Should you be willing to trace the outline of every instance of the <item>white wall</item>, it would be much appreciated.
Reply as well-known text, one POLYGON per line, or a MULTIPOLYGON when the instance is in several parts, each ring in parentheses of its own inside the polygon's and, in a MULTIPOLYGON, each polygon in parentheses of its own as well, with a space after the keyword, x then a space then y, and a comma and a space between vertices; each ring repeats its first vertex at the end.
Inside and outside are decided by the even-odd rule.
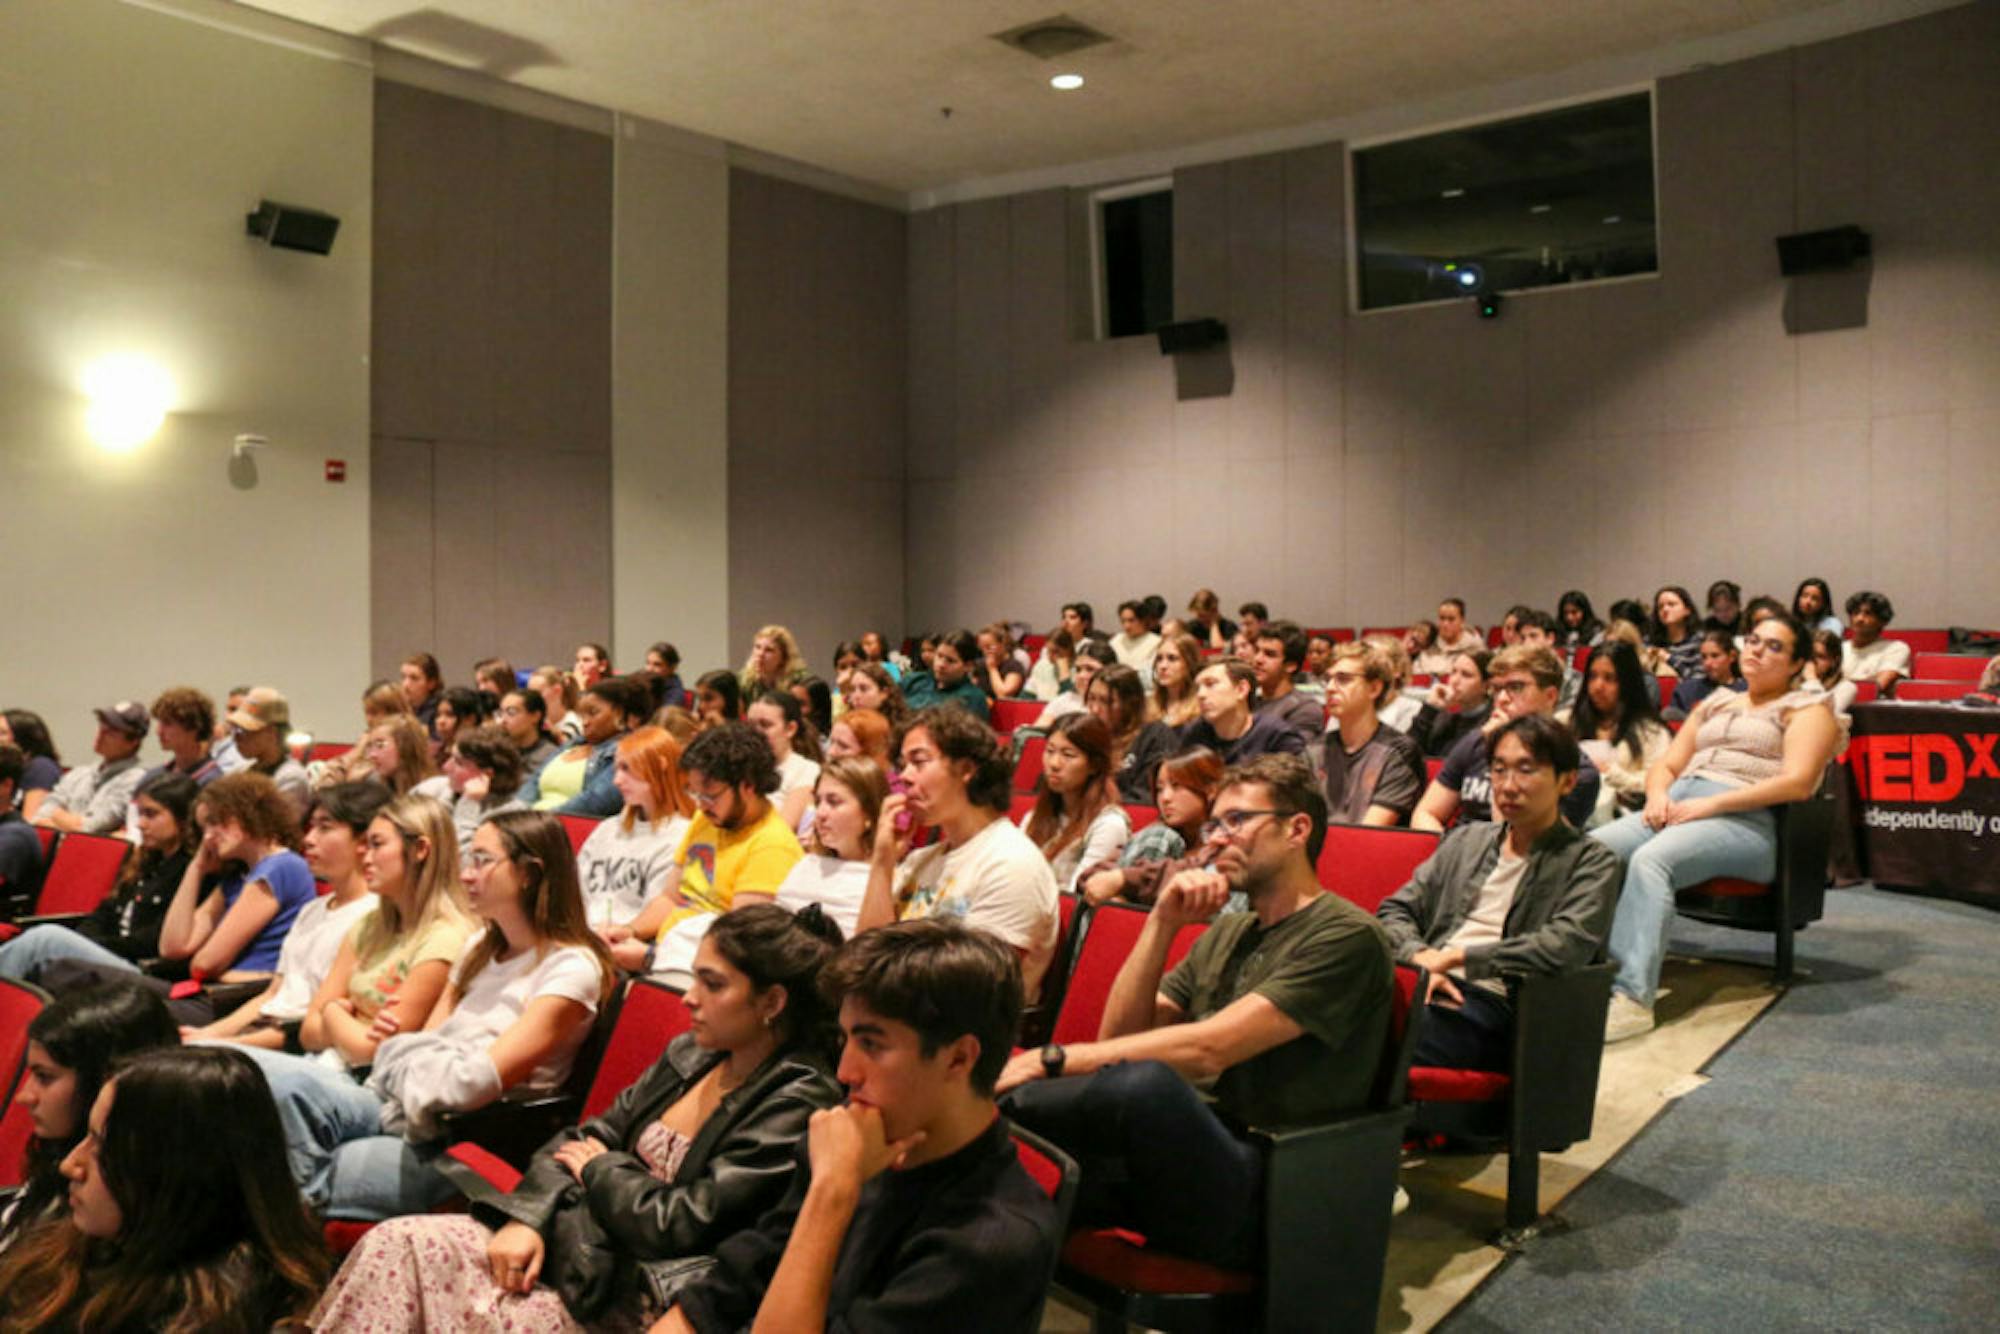
POLYGON ((371 79, 366 63, 272 45, 113 0, 13 0, 0 8, 0 321, 0 521, 8 566, 0 586, 0 701, 45 715, 68 762, 89 759, 93 706, 187 682, 218 696, 233 683, 272 683, 289 693, 300 725, 344 736, 355 728, 368 651, 368 377, 371 79), (113 350, 146 355, 165 367, 179 386, 177 409, 154 440, 126 458, 110 456, 87 441, 78 378, 86 362, 113 350), (331 257, 268 250, 244 235, 243 216, 264 196, 333 211, 343 222, 331 257), (228 472, 231 437, 246 430, 271 437, 252 489, 232 487, 228 472), (321 480, 326 458, 347 460, 343 486, 321 480))
POLYGON ((620 121, 615 146, 612 373, 612 555, 614 663, 640 667, 647 644, 664 639, 680 648, 684 678, 728 661, 728 168, 722 144, 667 127, 630 119, 620 121))

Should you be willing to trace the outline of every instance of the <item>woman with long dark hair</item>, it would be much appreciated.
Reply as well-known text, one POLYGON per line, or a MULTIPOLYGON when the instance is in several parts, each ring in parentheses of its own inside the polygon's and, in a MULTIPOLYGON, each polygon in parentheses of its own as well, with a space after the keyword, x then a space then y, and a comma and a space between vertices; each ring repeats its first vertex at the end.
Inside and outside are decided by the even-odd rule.
POLYGON ((750 705, 745 717, 767 741, 777 765, 781 784, 771 799, 786 826, 798 831, 809 809, 823 756, 819 733, 807 719, 797 699, 786 690, 765 691, 750 705))
POLYGON ((1557 611, 1558 630, 1556 640, 1559 647, 1573 651, 1580 648, 1596 646, 1601 640, 1605 626, 1595 613, 1587 595, 1580 590, 1571 590, 1564 593, 1559 600, 1557 611))
POLYGON ((686 1000, 692 1027, 603 1114, 561 1135, 536 1156, 515 1188, 502 1194, 455 1165, 446 1169, 472 1198, 472 1214, 401 1217, 371 1231, 331 1285, 312 1320, 321 1329, 409 1330, 505 1327, 516 1331, 643 1327, 664 1311, 654 1283, 668 1263, 711 1254, 718 1243, 749 1225, 788 1188, 811 1114, 841 1101, 840 1085, 831 1077, 832 1017, 817 991, 818 972, 840 941, 840 932, 816 907, 797 914, 761 901, 718 916, 697 949, 686 1000))
POLYGON ((737 675, 722 669, 715 669, 697 678, 695 697, 696 713, 704 729, 727 722, 740 720, 742 713, 742 691, 737 675))
POLYGON ((176 1047, 145 1052, 119 1068, 98 1094, 88 1116, 88 1132, 62 1162, 72 1208, 67 1216, 43 1222, 21 1237, 0 1262, 0 1325, 10 1329, 147 1330, 178 1334, 257 1334, 300 1319, 322 1286, 328 1267, 320 1236, 286 1170, 286 1143, 258 1070, 240 1051, 176 1047))
POLYGON ((1593 828, 1643 804, 1646 772, 1665 754, 1670 738, 1647 687, 1648 678, 1632 645, 1612 640, 1592 650, 1585 670, 1585 683, 1571 719, 1571 729, 1602 778, 1599 798, 1588 824, 1593 828))
POLYGON ((556 813, 604 818, 623 808, 613 777, 618 742, 631 731, 646 724, 652 712, 651 687, 633 677, 604 677, 588 688, 579 705, 583 729, 579 741, 550 760, 522 785, 517 796, 523 805, 556 813))
POLYGON ((16 786, 16 801, 23 819, 32 823, 40 805, 62 776, 60 760, 43 719, 31 710, 8 709, 0 713, 0 742, 10 742, 22 750, 27 760, 26 767, 16 786))
POLYGON ((989 718, 988 695, 976 677, 985 669, 976 638, 969 630, 960 629, 940 636, 928 668, 910 673, 903 687, 903 694, 911 710, 919 710, 939 704, 956 704, 983 722, 989 718))
POLYGON ((74 991, 44 1008, 28 1025, 26 1061, 15 1100, 28 1112, 33 1130, 22 1157, 22 1187, 0 1215, 0 1249, 11 1244, 26 1227, 62 1215, 67 1207, 66 1184, 59 1165, 85 1136, 87 1115, 115 1062, 135 1052, 180 1041, 173 1022, 159 996, 135 980, 112 980, 99 986, 74 991))
POLYGON ((1693 675, 1683 675, 1662 713, 1669 720, 1683 719, 1702 700, 1718 689, 1744 689, 1735 634, 1726 628, 1717 627, 1705 630, 1700 637, 1699 670, 1693 675))
POLYGON ((1648 641, 1666 653, 1668 662, 1677 676, 1685 678, 1700 674, 1700 627, 1695 604, 1688 590, 1679 586, 1663 586, 1656 592, 1650 617, 1648 641))
POLYGON ((1846 627, 1835 609, 1830 587, 1825 579, 1814 576, 1802 580, 1796 589, 1791 609, 1793 615, 1810 631, 1830 631, 1838 638, 1846 627))
POLYGON ((1104 668, 1090 683, 1086 693, 1086 706, 1111 732, 1115 781, 1120 802, 1142 804, 1152 799, 1154 773, 1159 763, 1179 748, 1179 734, 1166 723, 1149 718, 1147 697, 1141 675, 1132 667, 1118 664, 1104 668))
POLYGON ((1131 836, 1131 821, 1119 801, 1113 773, 1114 758, 1111 731, 1094 713, 1066 714, 1050 728, 1043 755, 1044 772, 1037 784, 1034 806, 1021 818, 1021 827, 1047 858, 1059 889, 1072 890, 1081 867, 1117 856, 1131 836))

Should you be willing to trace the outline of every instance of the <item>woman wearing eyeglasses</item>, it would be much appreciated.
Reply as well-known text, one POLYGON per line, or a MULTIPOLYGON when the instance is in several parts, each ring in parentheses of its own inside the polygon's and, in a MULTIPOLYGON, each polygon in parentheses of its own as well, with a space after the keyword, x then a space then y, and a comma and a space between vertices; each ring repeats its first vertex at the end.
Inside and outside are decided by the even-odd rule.
POLYGON ((1628 864, 1608 945, 1619 964, 1607 1025, 1607 1042, 1636 1036, 1655 1027, 1653 1008, 1676 890, 1720 876, 1768 882, 1776 871, 1777 845, 1773 806, 1809 798, 1818 789, 1840 734, 1825 694, 1803 686, 1811 642, 1797 619, 1785 613, 1768 618, 1745 638, 1740 660, 1746 691, 1717 691, 1697 705, 1661 760, 1647 774, 1645 808, 1591 833, 1623 856, 1628 864))

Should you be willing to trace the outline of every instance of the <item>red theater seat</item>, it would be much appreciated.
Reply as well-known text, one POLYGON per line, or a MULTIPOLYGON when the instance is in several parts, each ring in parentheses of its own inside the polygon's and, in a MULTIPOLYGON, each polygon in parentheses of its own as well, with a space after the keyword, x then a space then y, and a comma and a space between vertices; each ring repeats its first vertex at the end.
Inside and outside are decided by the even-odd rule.
POLYGON ((1032 792, 1042 773, 1043 757, 1046 741, 1044 737, 1038 735, 1027 738, 1015 769, 1013 784, 1015 792, 1032 792))
POLYGON ((579 853, 584 843, 600 822, 598 818, 566 814, 557 816, 563 826, 568 837, 572 853, 579 853))
POLYGON ((73 832, 58 838, 31 915, 18 924, 0 924, 0 942, 12 938, 41 919, 70 919, 91 912, 113 889, 133 846, 122 838, 73 832))
POLYGON ((0 1107, 0 1190, 10 1190, 23 1184, 22 1166, 24 1154, 33 1135, 33 1121, 27 1108, 14 1101, 25 1071, 29 1024, 51 1000, 46 992, 28 983, 0 978, 0 1095, 7 1099, 0 1107))
POLYGON ((1774 936, 1774 982, 1788 984, 1793 972, 1794 934, 1823 916, 1829 846, 1834 818, 1834 802, 1824 788, 1814 797, 1775 808, 1779 852, 1776 878, 1769 885, 1737 878, 1715 878, 1676 892, 1676 911, 1682 916, 1712 924, 1770 933, 1774 936))
POLYGON ((1923 681, 1977 682, 1987 662, 1988 657, 1925 652, 1914 654, 1912 679, 1923 681))
POLYGON ((1045 702, 1034 700, 997 699, 991 702, 989 707, 991 723, 995 731, 1004 738, 1010 735, 1018 728, 1032 723, 1046 706, 1045 702))
MULTIPOLYGON (((1053 1029, 1052 1041, 1063 1044, 1093 1041, 1097 1038, 1109 995, 1117 974, 1138 939, 1146 921, 1147 909, 1114 902, 1090 909, 1077 929, 1076 961, 1069 973, 1053 1029)), ((1179 962, 1206 928, 1206 923, 1183 927, 1169 948, 1168 969, 1179 962)))
POLYGON ((1892 628, 1883 630, 1881 638, 1901 641, 1909 644, 1914 653, 1943 653, 1948 649, 1950 641, 1949 631, 1942 629, 1898 629, 1892 628))
POLYGON ((1897 701, 1916 702, 1955 701, 1972 692, 1976 682, 1960 681, 1901 680, 1895 686, 1893 696, 1897 701))
POLYGON ((1427 859, 1438 846, 1439 836, 1425 831, 1330 823, 1316 866, 1320 884, 1373 915, 1382 901, 1406 884, 1417 866, 1427 859))

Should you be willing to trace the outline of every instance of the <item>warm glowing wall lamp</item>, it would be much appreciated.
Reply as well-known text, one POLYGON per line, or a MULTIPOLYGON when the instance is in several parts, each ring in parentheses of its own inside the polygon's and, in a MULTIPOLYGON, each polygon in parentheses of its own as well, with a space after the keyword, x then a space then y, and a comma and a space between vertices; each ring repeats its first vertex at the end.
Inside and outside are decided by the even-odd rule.
POLYGON ((83 374, 82 385, 89 402, 85 425, 91 437, 99 446, 114 452, 128 452, 155 436, 172 404, 174 388, 169 376, 156 364, 135 356, 112 356, 93 363, 83 374))

